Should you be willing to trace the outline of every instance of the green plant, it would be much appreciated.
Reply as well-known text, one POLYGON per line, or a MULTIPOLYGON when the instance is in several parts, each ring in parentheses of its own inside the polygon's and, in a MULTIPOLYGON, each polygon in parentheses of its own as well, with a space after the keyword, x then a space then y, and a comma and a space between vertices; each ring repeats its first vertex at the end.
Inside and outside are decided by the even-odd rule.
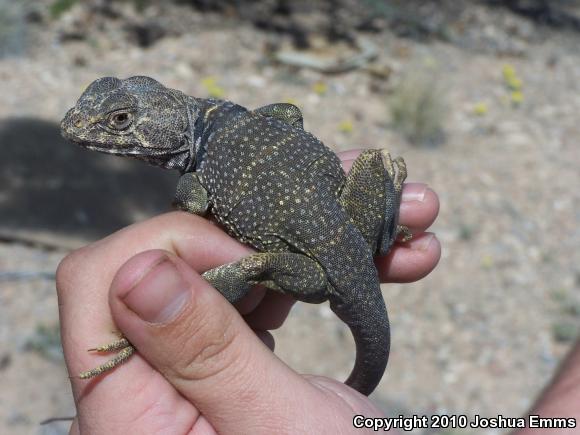
POLYGON ((53 18, 57 18, 74 6, 79 0, 54 0, 50 7, 50 13, 53 18))
POLYGON ((562 320, 557 322, 552 325, 552 334, 555 340, 562 343, 568 343, 574 341, 578 334, 578 326, 576 323, 569 320, 562 320))
POLYGON ((25 9, 28 3, 24 1, 18 2, 11 2, 8 0, 0 0, 0 58, 8 56, 19 55, 25 52, 27 35, 27 27, 24 19, 25 9))
POLYGON ((392 96, 389 101, 393 128, 401 133, 410 143, 418 145, 440 145, 444 140, 444 123, 447 109, 444 99, 444 94, 435 73, 427 68, 418 68, 403 77, 395 88, 392 96))
POLYGON ((39 324, 36 328, 35 332, 29 337, 25 344, 25 349, 36 352, 48 360, 57 361, 62 361, 62 350, 60 336, 60 329, 58 324, 48 325, 39 324))
POLYGON ((135 9, 139 12, 143 12, 149 5, 150 4, 150 0, 132 0, 133 5, 135 9))
POLYGON ((472 240, 475 232, 475 226, 464 223, 461 223, 458 228, 458 232, 460 240, 467 241, 472 240))

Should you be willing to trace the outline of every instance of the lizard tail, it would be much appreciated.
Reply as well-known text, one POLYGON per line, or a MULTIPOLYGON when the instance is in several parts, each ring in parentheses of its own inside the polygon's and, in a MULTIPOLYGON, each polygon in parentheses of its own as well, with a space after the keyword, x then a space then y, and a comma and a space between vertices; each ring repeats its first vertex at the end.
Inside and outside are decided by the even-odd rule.
POLYGON ((356 358, 354 368, 345 383, 366 396, 372 393, 380 381, 385 371, 389 357, 390 345, 390 329, 386 306, 377 279, 376 283, 367 283, 366 290, 357 292, 345 300, 343 295, 339 298, 331 297, 330 302, 331 309, 336 313, 338 317, 348 325, 354 338, 356 349, 356 358))

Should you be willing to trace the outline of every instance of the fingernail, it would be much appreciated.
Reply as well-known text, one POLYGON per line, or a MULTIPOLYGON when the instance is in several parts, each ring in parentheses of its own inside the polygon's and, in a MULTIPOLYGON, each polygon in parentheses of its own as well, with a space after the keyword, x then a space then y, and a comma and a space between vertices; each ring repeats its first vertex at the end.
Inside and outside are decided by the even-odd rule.
POLYGON ((423 202, 425 197, 426 190, 428 189, 428 185, 421 183, 406 183, 404 187, 402 194, 402 202, 418 201, 423 202))
POLYGON ((126 305, 130 309, 145 321, 153 323, 165 323, 176 317, 191 297, 191 292, 188 284, 169 257, 163 257, 146 272, 143 276, 122 299, 126 305))
POLYGON ((420 237, 416 239, 412 239, 411 241, 407 242, 407 246, 413 250, 417 250, 424 251, 428 250, 430 245, 435 237, 435 233, 425 233, 420 237))

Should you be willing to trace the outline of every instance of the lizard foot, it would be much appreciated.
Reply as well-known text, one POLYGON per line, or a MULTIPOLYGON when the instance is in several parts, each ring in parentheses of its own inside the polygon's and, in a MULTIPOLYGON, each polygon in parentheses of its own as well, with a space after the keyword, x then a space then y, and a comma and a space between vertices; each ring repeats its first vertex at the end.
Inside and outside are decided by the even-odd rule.
POLYGON ((85 372, 79 374, 79 379, 90 379, 110 370, 124 363, 135 351, 135 349, 128 340, 121 335, 119 339, 111 343, 87 350, 90 352, 106 353, 119 350, 116 356, 105 363, 85 372))
POLYGON ((394 187, 397 192, 401 192, 403 187, 403 183, 407 177, 407 170, 405 160, 401 157, 397 157, 393 160, 390 154, 386 149, 382 149, 381 152, 382 157, 384 166, 389 176, 393 181, 394 187))
POLYGON ((397 235, 401 234, 403 235, 402 240, 402 242, 407 242, 411 240, 413 236, 410 230, 407 226, 401 225, 397 225, 396 231, 397 235))

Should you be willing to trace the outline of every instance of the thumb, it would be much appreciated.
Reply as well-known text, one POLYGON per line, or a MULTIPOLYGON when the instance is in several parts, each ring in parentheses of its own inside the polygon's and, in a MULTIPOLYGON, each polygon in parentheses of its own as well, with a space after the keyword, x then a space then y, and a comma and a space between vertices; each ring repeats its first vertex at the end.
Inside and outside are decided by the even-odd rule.
POLYGON ((111 284, 110 304, 115 323, 136 348, 138 353, 160 372, 181 394, 195 405, 219 433, 275 433, 277 428, 285 427, 308 414, 309 404, 321 401, 321 391, 282 363, 262 342, 247 325, 232 305, 181 259, 166 251, 152 250, 137 255, 122 266, 111 284), (294 415, 288 415, 288 410, 293 410, 294 415))

